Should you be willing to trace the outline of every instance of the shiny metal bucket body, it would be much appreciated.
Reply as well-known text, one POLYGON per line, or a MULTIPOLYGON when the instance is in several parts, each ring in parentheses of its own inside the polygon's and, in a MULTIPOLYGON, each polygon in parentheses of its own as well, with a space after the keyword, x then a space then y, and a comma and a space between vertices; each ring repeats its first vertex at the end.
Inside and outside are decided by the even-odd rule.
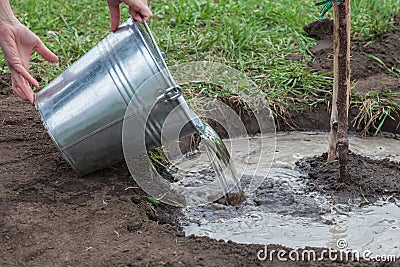
MULTIPOLYGON (((157 101, 171 86, 170 82, 157 73, 164 72, 166 67, 160 54, 156 50, 146 33, 138 23, 130 19, 115 32, 110 34, 91 50, 35 95, 35 105, 49 134, 61 151, 64 157, 77 172, 83 175, 112 165, 123 160, 122 137, 122 125, 127 107, 133 97, 141 86, 150 79, 154 87, 141 93, 141 102, 142 107, 138 107, 136 116, 141 116, 140 112, 155 105, 165 114, 184 101, 182 95, 168 101, 157 101)), ((159 128, 162 124, 163 116, 156 115, 148 118, 147 124, 155 126, 153 133, 161 132, 159 128)), ((159 144, 159 137, 156 133, 152 138, 147 138, 149 145, 154 146, 159 144)), ((196 130, 185 127, 187 133, 196 130)), ((180 115, 185 116, 184 110, 180 115)), ((146 120, 147 114, 143 114, 146 120)))

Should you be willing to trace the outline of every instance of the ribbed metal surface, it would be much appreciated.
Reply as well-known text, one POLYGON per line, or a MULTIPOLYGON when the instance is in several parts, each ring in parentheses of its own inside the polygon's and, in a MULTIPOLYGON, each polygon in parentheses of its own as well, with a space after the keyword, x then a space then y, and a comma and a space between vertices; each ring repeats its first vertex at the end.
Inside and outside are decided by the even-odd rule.
MULTIPOLYGON (((166 67, 147 35, 138 23, 130 20, 118 29, 119 30, 109 35, 47 86, 36 94, 35 99, 36 107, 48 132, 72 167, 81 174, 86 174, 111 165, 123 159, 122 144, 122 124, 127 107, 130 101, 142 84, 152 78, 152 88, 141 93, 135 102, 135 116, 140 118, 140 113, 152 107, 165 90, 171 87, 171 81, 157 74, 166 67)), ((151 144, 159 144, 159 134, 162 123, 162 117, 149 117, 147 133, 151 144)), ((180 97, 179 101, 174 100, 164 106, 164 101, 159 101, 160 109, 168 115, 168 109, 184 99, 180 97)), ((143 122, 146 123, 147 113, 143 117, 143 122)))

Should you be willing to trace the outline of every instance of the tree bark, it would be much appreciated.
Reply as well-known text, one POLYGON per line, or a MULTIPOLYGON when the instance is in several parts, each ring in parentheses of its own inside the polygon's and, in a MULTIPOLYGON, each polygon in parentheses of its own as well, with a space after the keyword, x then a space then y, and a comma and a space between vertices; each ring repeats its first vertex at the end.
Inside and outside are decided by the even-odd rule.
POLYGON ((350 183, 347 166, 347 157, 349 148, 348 137, 348 119, 349 99, 351 87, 350 80, 350 0, 343 0, 343 2, 337 2, 333 0, 334 16, 334 80, 332 106, 331 121, 331 130, 329 138, 329 143, 328 160, 333 160, 339 157, 340 178, 340 182, 345 183, 350 183))

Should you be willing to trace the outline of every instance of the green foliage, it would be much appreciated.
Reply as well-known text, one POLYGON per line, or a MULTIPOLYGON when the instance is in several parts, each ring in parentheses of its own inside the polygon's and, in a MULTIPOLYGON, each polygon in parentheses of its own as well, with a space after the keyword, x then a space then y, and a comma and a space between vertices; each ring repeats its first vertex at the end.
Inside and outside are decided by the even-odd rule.
POLYGON ((160 147, 157 147, 153 149, 148 151, 148 154, 151 161, 156 170, 166 170, 173 173, 177 172, 171 167, 171 164, 165 154, 164 148, 160 147))
POLYGON ((374 129, 374 135, 379 134, 385 121, 389 120, 393 120, 400 115, 400 106, 399 102, 400 98, 400 93, 398 92, 387 91, 379 92, 371 91, 366 95, 362 97, 358 97, 352 101, 354 105, 358 107, 359 111, 353 122, 353 126, 360 130, 362 135, 368 135, 374 129))
POLYGON ((358 38, 362 40, 371 40, 375 35, 380 34, 386 31, 394 29, 394 19, 395 15, 399 16, 400 12, 400 0, 377 0, 373 1, 351 0, 352 24, 352 28, 353 36, 358 38))
MULTIPOLYGON (((273 105, 278 105, 284 109, 294 108, 293 100, 314 106, 326 101, 329 92, 323 88, 329 88, 332 82, 326 75, 319 75, 304 68, 305 63, 311 59, 308 50, 316 41, 305 36, 302 27, 306 24, 316 20, 318 16, 312 1, 299 0, 281 1, 235 0, 180 0, 174 1, 166 0, 148 1, 155 16, 150 25, 162 49, 168 51, 170 65, 199 60, 213 61, 225 64, 244 72, 260 86, 261 91, 273 105), (294 54, 299 55, 300 60, 286 60, 285 57, 294 54)), ((109 15, 106 1, 82 0, 77 1, 45 0, 41 1, 27 0, 13 0, 11 4, 18 18, 41 38, 49 48, 59 56, 61 62, 50 65, 35 54, 32 61, 32 70, 43 86, 62 72, 109 33, 109 15)), ((371 39, 374 35, 392 28, 394 14, 400 14, 400 0, 370 1, 352 0, 352 35, 362 39, 371 39)), ((123 4, 121 21, 125 21, 129 17, 127 9, 123 4)), ((214 94, 213 88, 209 87, 208 94, 214 94)), ((0 57, 1 65, 5 65, 4 59, 0 57)))
POLYGON ((165 194, 158 198, 157 198, 150 196, 146 196, 142 197, 145 199, 147 205, 154 209, 154 206, 160 204, 162 199, 165 197, 166 193, 165 194))
POLYGON ((147 201, 152 204, 160 204, 160 200, 156 198, 149 196, 144 196, 144 197, 146 200, 147 201))

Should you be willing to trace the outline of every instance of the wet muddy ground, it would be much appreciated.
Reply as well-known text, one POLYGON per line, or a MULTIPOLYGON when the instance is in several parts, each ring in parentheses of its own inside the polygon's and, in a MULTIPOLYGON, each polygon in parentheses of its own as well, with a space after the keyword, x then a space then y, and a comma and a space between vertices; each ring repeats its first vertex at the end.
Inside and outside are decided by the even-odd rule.
POLYGON ((350 186, 342 185, 338 185, 339 173, 338 162, 336 161, 329 163, 326 162, 327 154, 325 153, 317 157, 313 157, 297 163, 300 170, 308 173, 308 184, 309 190, 330 194, 339 202, 346 202, 351 199, 361 198, 361 204, 373 203, 382 197, 400 199, 400 164, 387 159, 381 160, 376 160, 350 152, 348 159, 349 176, 351 180, 350 186))
MULTIPOLYGON (((145 193, 137 187, 123 163, 95 173, 83 178, 78 176, 62 158, 59 152, 45 131, 35 109, 15 96, 10 89, 9 77, 2 75, 0 85, 0 237, 2 247, 0 254, 0 266, 194 266, 255 266, 259 265, 274 266, 398 266, 398 263, 362 262, 358 263, 331 261, 325 257, 324 261, 314 262, 297 262, 261 261, 257 258, 257 252, 264 249, 264 245, 244 244, 214 240, 206 237, 186 237, 176 224, 177 214, 175 209, 162 205, 149 205, 144 197, 145 193)), ((329 121, 317 110, 307 110, 291 118, 301 128, 324 128, 325 122, 329 121)), ((383 188, 379 178, 371 179, 371 183, 362 185, 367 199, 373 200, 378 194, 398 191, 398 183, 385 183, 383 188)), ((355 158, 355 164, 363 164, 375 168, 376 174, 387 173, 388 178, 398 171, 398 166, 387 162, 382 163, 385 167, 365 159, 355 158)), ((335 190, 329 179, 313 178, 314 190, 335 190)), ((307 162, 315 170, 326 171, 328 177, 335 177, 334 172, 325 166, 319 166, 321 160, 316 158, 307 162)), ((268 244, 269 249, 285 249, 288 253, 291 249, 278 245, 268 244)), ((268 196, 270 189, 267 184, 262 192, 268 196)), ((398 58, 399 50, 390 53, 398 58)), ((371 75, 380 74, 384 72, 374 71, 371 75)), ((323 248, 316 248, 317 253, 321 253, 323 248)), ((257 203, 260 207, 269 203, 257 203)), ((357 183, 363 180, 353 179, 357 183)))
MULTIPOLYGON (((265 247, 261 245, 247 245, 215 240, 205 237, 186 237, 174 223, 176 216, 174 209, 161 205, 150 207, 144 198, 145 194, 138 188, 130 177, 127 168, 122 164, 95 173, 83 178, 76 175, 64 160, 46 133, 35 110, 12 94, 10 90, 5 90, 6 94, 1 97, 1 141, 0 182, 0 222, 2 249, 0 253, 0 266, 161 266, 219 266, 229 264, 236 266, 251 265, 282 266, 331 266, 335 264, 327 259, 321 262, 295 262, 261 261, 257 259, 257 252, 265 247)), ((259 193, 269 195, 272 189, 267 184, 259 193)), ((268 245, 268 249, 291 249, 276 245, 268 245)), ((383 266, 382 263, 368 263, 368 266, 383 266)), ((257 203, 260 207, 269 203, 257 203)), ((396 266, 394 262, 384 266, 396 266)), ((346 263, 335 263, 340 266, 346 263)))
MULTIPOLYGON (((349 249, 360 251, 373 251, 374 255, 400 255, 398 247, 400 220, 400 205, 397 188, 399 160, 400 140, 380 137, 366 139, 351 135, 350 142, 352 150, 365 156, 349 155, 352 180, 352 185, 345 187, 337 183, 337 162, 327 163, 323 157, 312 156, 326 152, 327 133, 309 132, 276 133, 275 138, 270 136, 236 139, 226 143, 231 149, 232 159, 242 179, 242 187, 246 193, 247 200, 237 207, 226 206, 216 203, 184 210, 185 217, 180 220, 186 233, 249 244, 262 244, 277 243, 289 247, 300 248, 305 246, 336 247, 336 243, 346 240, 349 249), (266 177, 254 191, 249 185, 256 177, 266 177), (268 144, 276 143, 275 152, 267 149, 259 152, 261 142, 266 147, 272 147, 268 144), (272 164, 264 159, 276 157, 272 164), (251 155, 251 160, 247 162, 244 155, 251 155)), ((198 174, 195 181, 201 180, 205 174, 198 174)), ((197 164, 192 164, 190 169, 194 170, 197 164)))

